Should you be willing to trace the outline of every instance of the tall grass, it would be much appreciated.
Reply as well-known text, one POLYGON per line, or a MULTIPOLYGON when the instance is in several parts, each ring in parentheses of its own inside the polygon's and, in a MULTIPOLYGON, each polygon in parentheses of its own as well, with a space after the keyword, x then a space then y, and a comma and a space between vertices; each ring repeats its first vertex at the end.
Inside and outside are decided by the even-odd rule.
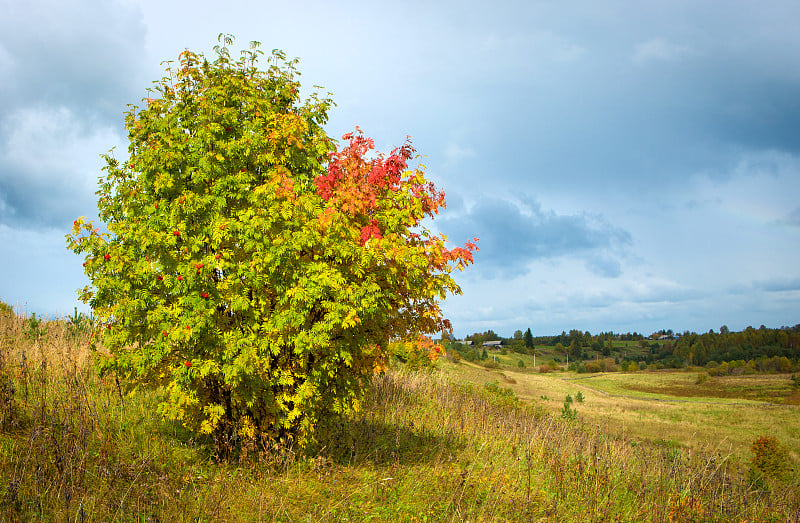
POLYGON ((692 453, 617 437, 553 416, 534 403, 519 401, 499 387, 473 387, 449 381, 436 373, 414 373, 394 370, 377 377, 360 413, 349 418, 328 418, 318 427, 315 440, 306 448, 245 448, 221 460, 209 442, 197 439, 178 425, 153 416, 160 391, 136 391, 126 394, 114 379, 102 379, 93 372, 86 348, 89 335, 58 320, 37 325, 15 314, 0 314, 0 405, 3 409, 0 440, 0 520, 141 521, 660 521, 794 521, 800 519, 800 493, 792 482, 759 477, 757 483, 728 455, 692 453))

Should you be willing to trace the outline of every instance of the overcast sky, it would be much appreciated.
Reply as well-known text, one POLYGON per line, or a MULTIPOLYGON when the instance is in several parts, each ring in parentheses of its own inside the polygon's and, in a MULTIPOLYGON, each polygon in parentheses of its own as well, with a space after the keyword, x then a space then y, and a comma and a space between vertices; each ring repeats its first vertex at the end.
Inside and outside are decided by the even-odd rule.
POLYGON ((648 333, 661 329, 703 330, 800 324, 800 21, 798 2, 596 1, 398 1, 190 2, 109 0, 33 1, 0 0, 0 259, 0 299, 29 312, 61 316, 78 305, 75 290, 85 284, 80 259, 66 250, 64 237, 77 215, 96 215, 95 194, 103 153, 116 146, 118 158, 128 151, 122 117, 128 103, 138 104, 163 71, 162 60, 173 60, 186 48, 210 55, 220 31, 237 36, 236 51, 254 39, 299 59, 303 85, 322 85, 336 101, 327 131, 338 138, 358 125, 386 152, 410 135, 433 180, 448 194, 448 208, 435 225, 456 243, 480 237, 475 265, 457 277, 465 294, 446 300, 443 307, 459 336, 491 328, 503 336, 530 327, 536 336, 572 329, 648 333))

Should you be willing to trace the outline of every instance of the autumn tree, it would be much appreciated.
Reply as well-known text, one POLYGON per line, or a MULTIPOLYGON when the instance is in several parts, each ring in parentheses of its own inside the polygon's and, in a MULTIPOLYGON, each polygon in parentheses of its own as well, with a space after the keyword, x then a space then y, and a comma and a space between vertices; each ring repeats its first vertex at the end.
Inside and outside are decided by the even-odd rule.
MULTIPOLYGON (((322 130, 332 101, 315 95, 301 101, 295 61, 274 50, 267 70, 257 67, 261 53, 256 42, 236 60, 229 53, 230 37, 222 37, 213 60, 187 50, 156 85, 153 96, 124 114, 130 144, 128 159, 120 161, 109 152, 98 192, 98 211, 105 225, 97 227, 79 217, 68 239, 69 248, 85 256, 84 269, 91 283, 79 293, 92 307, 107 354, 98 354, 101 371, 114 373, 132 385, 163 386, 167 392, 158 412, 201 433, 271 442, 307 442, 319 417, 329 412, 345 413, 356 409, 372 374, 383 367, 389 342, 452 328, 440 311, 439 300, 461 292, 450 273, 471 263, 474 244, 448 249, 445 237, 429 231, 422 221, 434 217, 445 204, 444 195, 427 180, 421 168, 408 167, 416 154, 409 140, 386 156, 373 153, 374 143, 358 131, 344 136, 342 148, 322 130)), ((420 350, 430 352, 429 342, 423 339, 420 350)))

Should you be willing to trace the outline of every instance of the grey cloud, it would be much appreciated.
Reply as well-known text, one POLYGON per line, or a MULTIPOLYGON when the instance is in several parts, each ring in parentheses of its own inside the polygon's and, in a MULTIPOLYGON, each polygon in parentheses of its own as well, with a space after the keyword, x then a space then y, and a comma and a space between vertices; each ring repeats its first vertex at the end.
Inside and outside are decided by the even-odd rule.
POLYGON ((100 173, 99 155, 119 144, 124 112, 128 103, 138 103, 150 85, 142 80, 146 57, 144 46, 145 31, 140 13, 118 1, 101 2, 81 0, 76 2, 35 1, 31 4, 8 6, 0 20, 0 69, 3 79, 0 83, 0 222, 16 228, 43 229, 67 225, 79 214, 93 214, 95 182, 100 173))
POLYGON ((512 277, 527 273, 527 265, 533 260, 566 256, 575 256, 586 260, 591 271, 606 277, 615 277, 622 273, 618 262, 609 254, 612 250, 632 244, 629 232, 612 226, 600 217, 586 214, 564 215, 542 210, 538 204, 518 205, 507 200, 495 199, 484 199, 463 213, 445 215, 436 223, 454 243, 461 243, 475 236, 479 238, 479 251, 476 258, 476 269, 491 277, 512 277))
POLYGON ((755 288, 768 292, 778 292, 795 291, 800 290, 800 278, 773 278, 771 279, 759 281, 754 283, 755 288))
POLYGON ((5 10, 0 22, 0 65, 4 73, 0 89, 0 119, 19 108, 36 106, 67 107, 90 126, 97 120, 119 123, 126 103, 138 102, 146 93, 142 77, 145 55, 144 27, 140 13, 124 3, 115 1, 103 2, 80 0, 75 2, 39 1, 23 8, 18 4, 5 10))

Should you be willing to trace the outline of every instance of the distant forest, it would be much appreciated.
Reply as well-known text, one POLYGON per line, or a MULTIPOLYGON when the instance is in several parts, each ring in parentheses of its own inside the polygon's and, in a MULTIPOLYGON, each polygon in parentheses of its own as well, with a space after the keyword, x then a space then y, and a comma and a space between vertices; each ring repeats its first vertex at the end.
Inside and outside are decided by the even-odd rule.
POLYGON ((511 338, 503 338, 491 330, 466 336, 464 341, 471 341, 471 347, 480 347, 485 341, 500 341, 505 349, 524 354, 539 353, 543 350, 554 355, 568 354, 571 361, 592 360, 601 357, 616 357, 618 363, 622 359, 639 361, 644 364, 659 364, 659 367, 678 368, 685 366, 703 366, 714 368, 725 363, 722 368, 751 366, 757 372, 791 372, 800 365, 800 324, 793 326, 773 329, 762 326, 758 328, 749 327, 739 332, 731 332, 727 326, 722 326, 718 333, 712 330, 702 334, 687 331, 679 334, 669 330, 662 330, 647 336, 636 332, 623 334, 610 332, 592 334, 587 331, 573 330, 553 336, 532 336, 530 329, 524 332, 517 330, 511 338))

